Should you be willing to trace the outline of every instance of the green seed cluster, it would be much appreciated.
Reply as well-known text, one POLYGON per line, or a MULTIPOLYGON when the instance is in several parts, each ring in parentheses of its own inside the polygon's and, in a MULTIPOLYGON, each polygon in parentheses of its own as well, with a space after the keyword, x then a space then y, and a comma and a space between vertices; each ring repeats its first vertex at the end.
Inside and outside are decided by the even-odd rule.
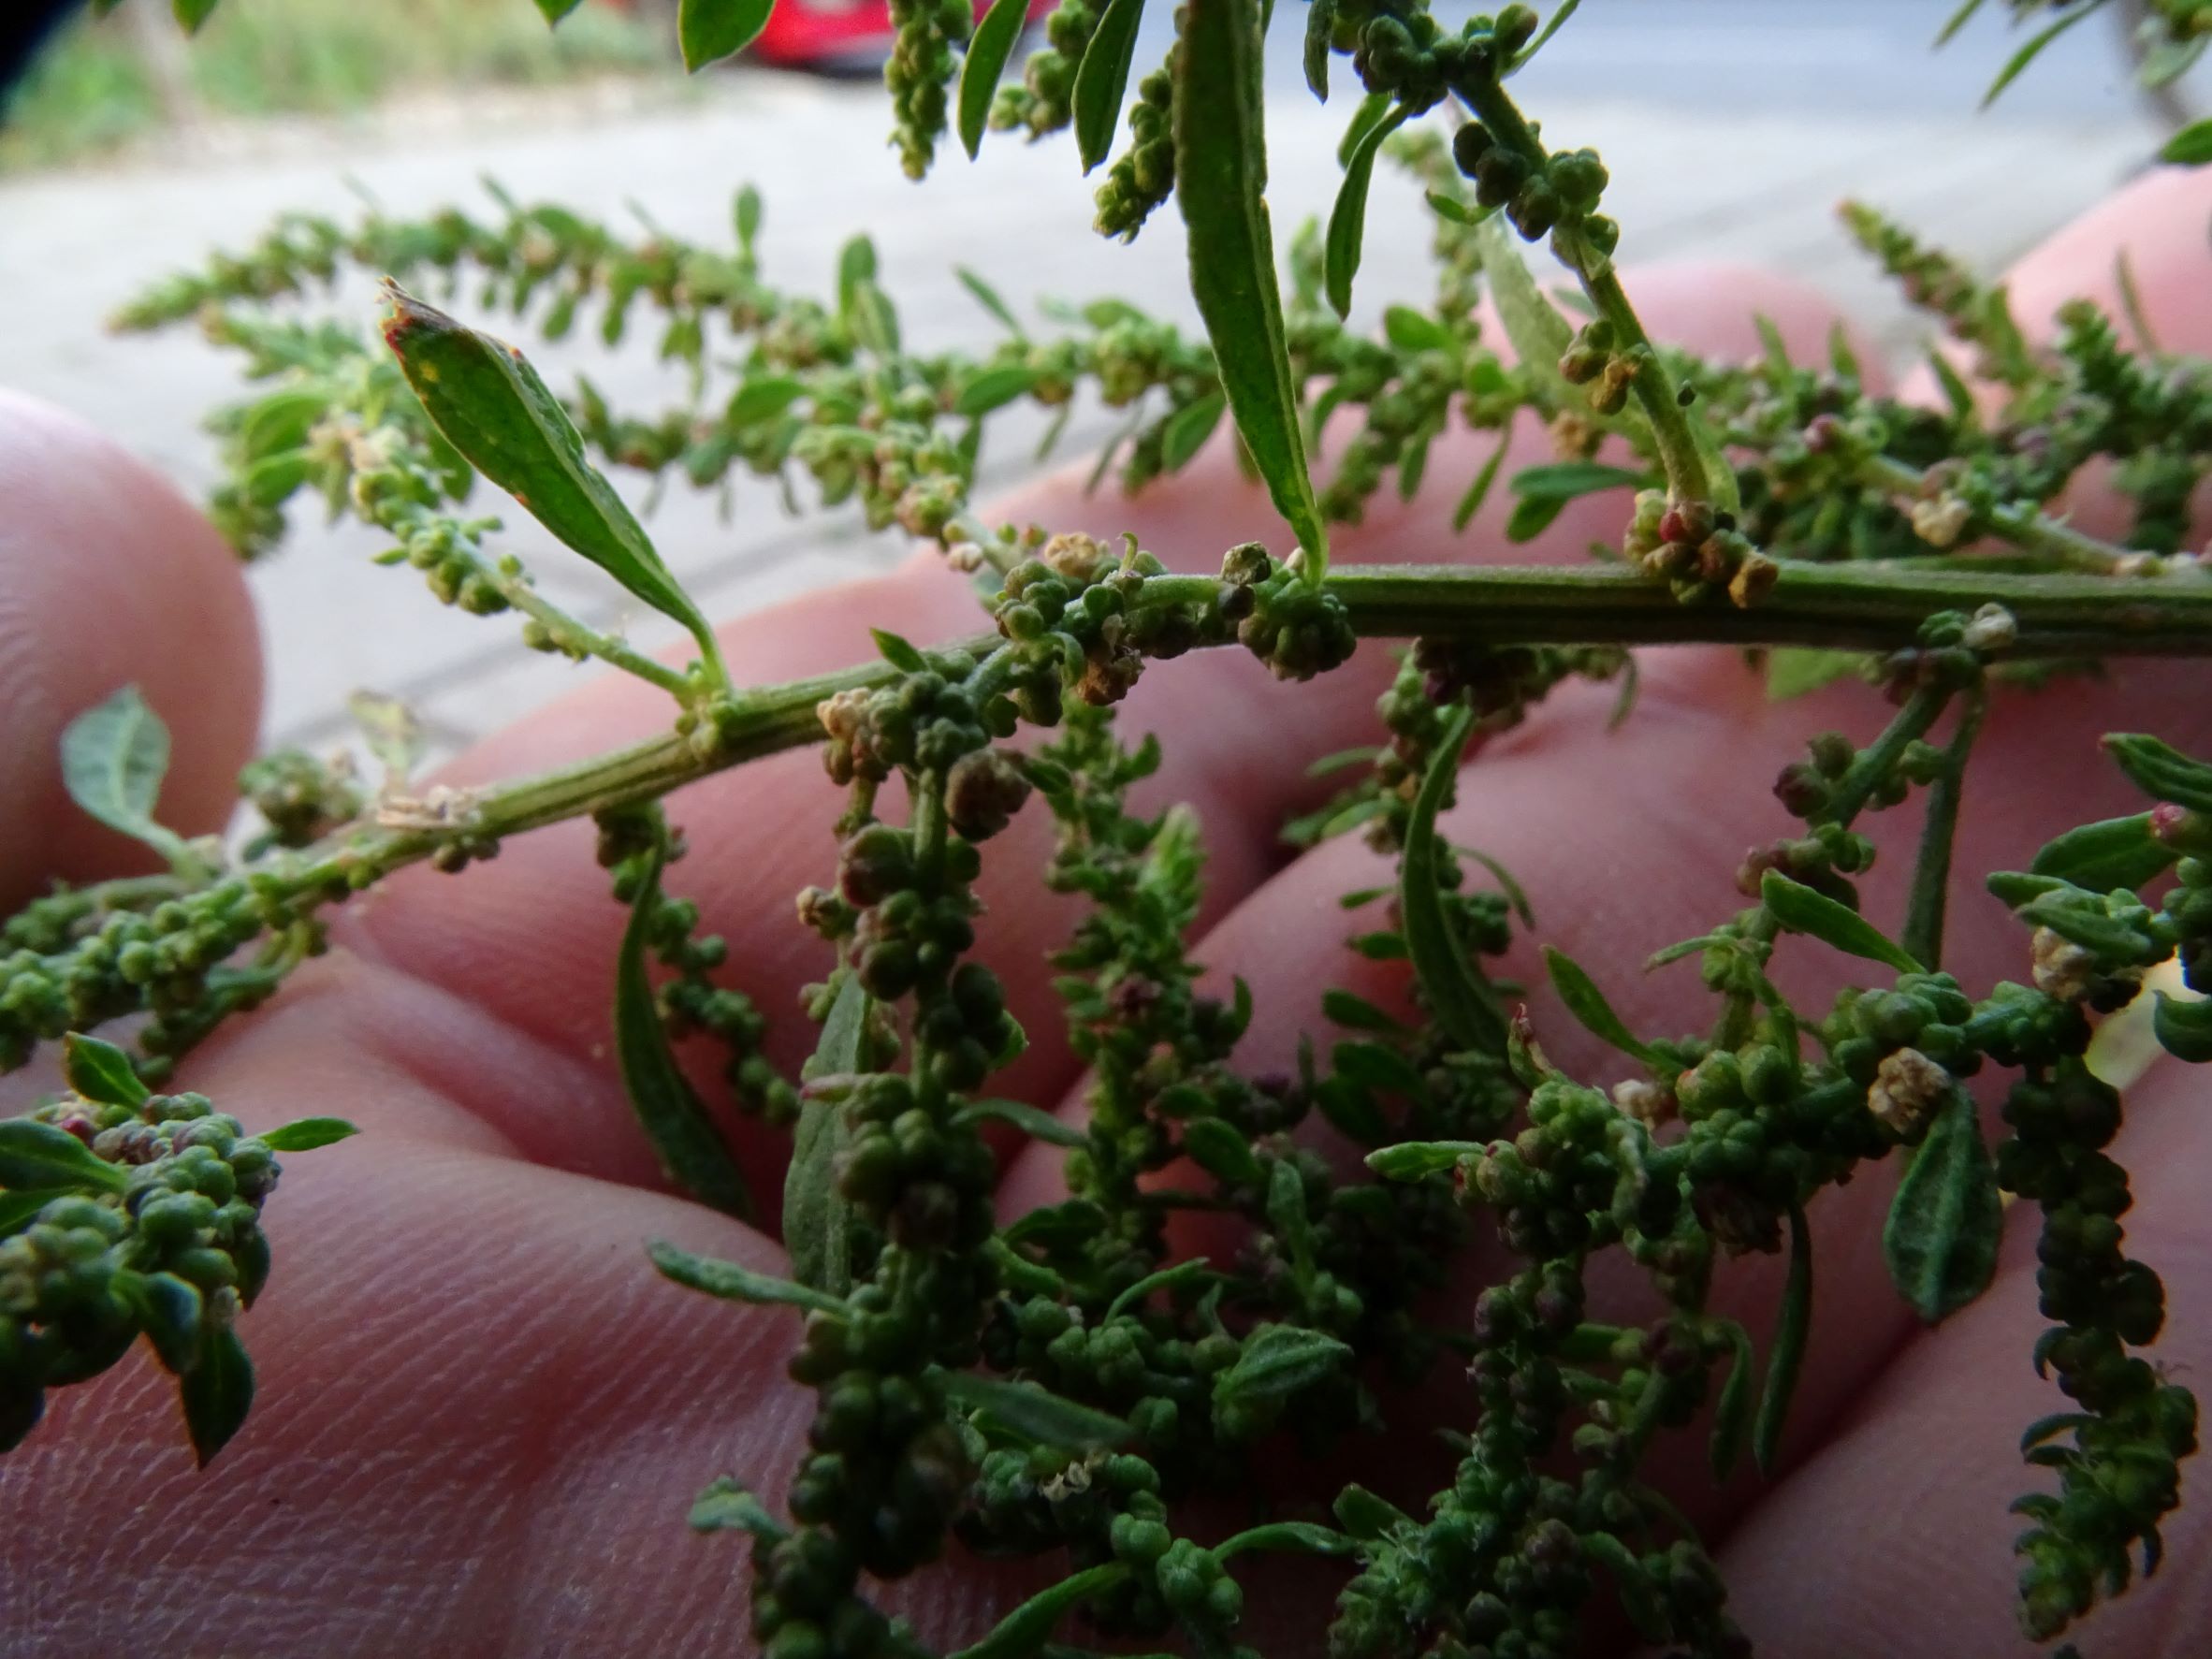
POLYGON ((895 30, 884 74, 893 103, 895 141, 900 153, 902 167, 910 179, 925 177, 939 138, 945 130, 948 103, 947 89, 959 66, 954 46, 968 39, 975 19, 965 0, 891 0, 890 18, 895 30))
POLYGON ((1067 127, 1072 118, 1072 98, 1076 71, 1099 22, 1103 8, 1090 0, 1061 0, 1045 22, 1046 44, 1028 56, 1020 85, 1002 86, 997 93, 989 122, 995 130, 1025 130, 1033 141, 1067 127))
POLYGON ((284 749, 256 758, 240 772, 239 793, 267 822, 269 844, 296 849, 309 845, 361 813, 366 800, 351 767, 328 762, 297 749, 284 749))

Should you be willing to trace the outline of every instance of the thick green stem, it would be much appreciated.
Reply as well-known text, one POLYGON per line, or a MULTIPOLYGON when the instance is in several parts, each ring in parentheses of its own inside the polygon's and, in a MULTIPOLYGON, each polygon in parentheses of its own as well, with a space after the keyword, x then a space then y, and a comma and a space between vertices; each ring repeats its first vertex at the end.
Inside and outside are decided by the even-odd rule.
POLYGON ((1965 766, 1986 709, 1986 691, 1977 689, 1968 694, 1958 727, 1946 749, 1943 767, 1928 791, 1925 818, 1900 942, 1907 953, 1932 971, 1939 969, 1946 916, 1948 882, 1965 766))

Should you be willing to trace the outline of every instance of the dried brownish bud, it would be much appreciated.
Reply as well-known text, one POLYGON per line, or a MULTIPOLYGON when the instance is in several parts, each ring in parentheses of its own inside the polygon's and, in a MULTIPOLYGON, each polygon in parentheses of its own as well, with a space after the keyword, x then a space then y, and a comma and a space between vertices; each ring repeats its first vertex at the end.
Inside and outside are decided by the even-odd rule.
POLYGON ((1912 1138, 1950 1094, 1956 1084, 1950 1073, 1915 1049, 1902 1048, 1885 1056, 1880 1063, 1867 1097, 1868 1110, 1880 1124, 1901 1139, 1912 1138))
POLYGON ((2097 979, 2095 955, 2089 950, 2066 939, 2048 927, 2038 927, 2031 939, 2032 977, 2038 989, 2061 1001, 2075 1001, 2088 993, 2097 979))

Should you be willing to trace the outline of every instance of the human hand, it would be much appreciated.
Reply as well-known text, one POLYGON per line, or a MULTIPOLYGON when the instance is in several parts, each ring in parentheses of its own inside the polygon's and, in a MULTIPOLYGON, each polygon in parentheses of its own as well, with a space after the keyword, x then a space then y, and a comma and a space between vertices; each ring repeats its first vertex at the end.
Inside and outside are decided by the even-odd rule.
MULTIPOLYGON (((351 906, 322 958, 273 1005, 193 1056, 185 1079, 255 1128, 310 1113, 352 1118, 363 1136, 292 1169, 269 1215, 277 1273, 246 1322, 262 1396, 248 1428, 205 1475, 194 1471, 159 1373, 138 1360, 54 1399, 48 1421, 0 1466, 0 1646, 11 1654, 685 1654, 746 1651, 740 1549, 682 1530, 688 1496, 715 1474, 740 1472, 776 1503, 812 1404, 781 1373, 793 1333, 788 1314, 702 1302, 656 1277, 638 1246, 649 1235, 778 1272, 773 1238, 668 1196, 605 1054, 612 961, 623 917, 577 824, 520 837, 460 881, 414 869, 351 906)), ((2009 1500, 2035 1483, 2016 1453, 2018 1427, 2061 1404, 2027 1364, 2035 1331, 2032 1237, 2016 1226, 1990 1296, 1928 1333, 1888 1289, 1878 1244, 1887 1181, 1866 1178, 1814 1207, 1822 1274, 1812 1348, 1779 1477, 1710 1490, 1700 1435, 1674 1435, 1656 1455, 1669 1489, 1714 1539, 1745 1629, 1790 1659, 2025 1652, 2012 1626, 2009 1500)), ((0 404, 0 684, 19 685, 0 788, 0 891, 124 856, 68 816, 51 761, 62 722, 135 678, 177 732, 168 815, 211 827, 253 727, 251 623, 229 557, 186 506, 82 429, 16 403, 0 404)), ((1625 731, 1605 732, 1599 692, 1566 689, 1485 753, 1463 785, 1454 836, 1495 854, 1530 889, 1547 938, 1587 964, 1632 963, 1727 910, 1737 853, 1780 827, 1766 785, 1818 725, 1866 735, 1882 711, 1855 687, 1776 709, 1729 652, 1647 652, 1644 698, 1625 731)), ((1259 1012, 1239 1059, 1258 1070, 1288 1062, 1323 983, 1399 996, 1400 969, 1346 953, 1336 895, 1376 880, 1374 856, 1348 839, 1285 866, 1274 828, 1302 800, 1296 760, 1369 739, 1379 663, 1371 659, 1311 688, 1281 688, 1238 653, 1162 668, 1132 694, 1126 720, 1162 733, 1168 760, 1150 798, 1191 801, 1208 828, 1213 871, 1201 959, 1252 984, 1259 1012)), ((2186 749, 2212 746, 2203 674, 2163 665, 2000 698, 1966 793, 1949 967, 1972 989, 2023 973, 2025 937, 1972 875, 2021 865, 2050 834, 2137 805, 2093 749, 2099 731, 2152 724, 2186 749)), ((777 1059, 793 1070, 809 1039, 792 997, 825 965, 785 897, 828 871, 838 795, 799 752, 712 779, 672 804, 694 851, 672 880, 730 940, 736 978, 778 1021, 777 1059)), ((2200 304, 2205 183, 2176 174, 2141 185, 2027 260, 2012 287, 2026 320, 2079 292, 2109 299, 2114 250, 2125 244, 2163 345, 2212 352, 2212 311, 2200 304)), ((2160 1356, 2184 1366, 2212 1351, 2212 1230, 2186 1194, 2212 1142, 2178 1069, 2134 1090, 2120 1156, 2137 1172, 2131 1244, 2164 1274, 2173 1316, 2160 1356)), ((924 558, 890 576, 808 597, 726 631, 727 654, 745 678, 776 681, 865 657, 870 622, 927 641, 974 630, 964 585, 924 558)), ((1039 964, 1071 919, 1036 887, 1047 831, 1033 811, 987 850, 982 956, 1004 975, 1033 1047, 994 1087, 1076 1110, 1081 1086, 1039 964)), ((1207 566, 1264 508, 1223 453, 1128 504, 1047 484, 1006 510, 1050 525, 1130 531, 1171 562, 1207 566)), ((1830 318, 1811 297, 1754 273, 1675 270, 1635 284, 1654 332, 1720 355, 1755 350, 1751 313, 1773 315, 1801 357, 1817 351, 1830 318)), ((647 734, 663 711, 652 693, 599 683, 457 762, 455 781, 509 776, 647 734)), ((2168 1571, 2088 1627, 2100 1651, 2180 1659, 2206 1619, 2205 1521, 2187 1506, 2167 1537, 2168 1571)), ((1346 559, 1433 558, 1499 546, 1494 517, 1461 544, 1443 529, 1473 442, 1431 461, 1432 488, 1341 538, 1346 559)), ((885 1597, 938 1641, 971 1640, 1021 1589, 1003 1570, 955 1557, 885 1597)), ((1701 1017, 1689 980, 1614 975, 1608 989, 1637 1028, 1684 1028, 1701 1017)), ((1715 1303, 1766 1336, 1781 1264, 1754 1257, 1723 1277, 1715 1303)), ((1576 504, 1527 556, 1565 560, 1618 530, 1618 499, 1576 504)), ((1577 1074, 1606 1076, 1607 1060, 1541 996, 1531 1012, 1553 1055, 1577 1074)), ((1050 1148, 1013 1157, 1000 1190, 1009 1214, 1057 1195, 1050 1148)), ((759 1191, 775 1191, 776 1139, 743 1124, 731 1132, 759 1191)), ((1434 1487, 1436 1459, 1408 1432, 1374 1456, 1434 1487)), ((1254 1604, 1255 1642, 1289 1628, 1296 1586, 1254 1604)), ((1893 851, 1867 887, 1876 915, 1896 911, 1903 863, 1893 851)), ((1649 1311, 1625 1271, 1595 1317, 1649 1311)))

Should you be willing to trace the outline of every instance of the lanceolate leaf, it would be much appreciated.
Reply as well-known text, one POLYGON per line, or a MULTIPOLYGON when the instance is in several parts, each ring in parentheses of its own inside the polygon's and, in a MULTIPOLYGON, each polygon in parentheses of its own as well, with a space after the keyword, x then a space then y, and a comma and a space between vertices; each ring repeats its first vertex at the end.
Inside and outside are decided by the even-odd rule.
POLYGON ((1266 168, 1262 107, 1262 33, 1258 0, 1189 0, 1174 106, 1177 194, 1188 230, 1192 289, 1216 357, 1221 379, 1245 446, 1305 552, 1307 576, 1317 582, 1327 566, 1327 537, 1306 465, 1286 341, 1264 188, 1266 168))
POLYGON ((357 1127, 346 1120, 327 1116, 298 1119, 258 1136, 273 1152, 295 1153, 317 1149, 350 1138, 358 1132, 357 1127))
POLYGON ((1079 64, 1072 94, 1072 114, 1080 158, 1087 174, 1108 155, 1125 98, 1145 0, 1109 0, 1079 64))
POLYGON ((985 1120, 1007 1123, 1033 1139, 1064 1148, 1084 1144, 1086 1137, 1080 1128, 1032 1104, 1010 1099, 987 1099, 970 1102, 954 1114, 954 1124, 963 1126, 985 1120))
POLYGON ((2102 0, 2093 0, 2088 4, 2081 5, 2038 33, 2012 55, 1984 95, 1981 106, 1986 109, 2036 57, 2061 34, 2084 19, 2102 9, 2102 0))
POLYGON ((968 1372, 948 1372, 943 1378, 946 1396, 964 1409, 986 1412, 999 1426, 1035 1443, 1078 1451, 1114 1447, 1125 1443, 1134 1433, 1129 1424, 1119 1418, 1056 1394, 1033 1384, 1015 1382, 968 1372))
POLYGON ((1781 1437, 1804 1357, 1810 1330, 1812 1266, 1809 1231, 1801 1210, 1793 1204, 1790 1213, 1790 1248, 1789 1270, 1753 1433, 1754 1457, 1761 1473, 1771 1474, 1776 1465, 1781 1437))
POLYGON ((693 71, 745 49, 759 34, 769 19, 775 0, 681 0, 678 15, 679 40, 686 67, 693 71))
POLYGON ((74 719, 64 732, 60 749, 65 786, 76 804, 99 822, 156 849, 173 860, 184 851, 182 838, 153 822, 153 814, 169 762, 170 741, 167 728, 134 686, 126 686, 97 706, 74 719))
POLYGON ((1761 880, 1761 898, 1784 931, 1813 936, 1840 950, 1911 973, 1923 972, 1923 966, 1858 914, 1839 902, 1769 869, 1761 880))
POLYGON ((1786 647, 1773 648, 1768 654, 1766 691, 1768 700, 1780 702, 1809 693, 1854 674, 1867 659, 1862 653, 1814 648, 1786 647))
MULTIPOLYGON (((826 1099, 803 1097, 783 1193, 782 1237, 794 1277, 802 1284, 842 1297, 851 1288, 851 1208, 837 1188, 835 1165, 847 1135, 841 1103, 826 1099)), ((846 973, 830 1006, 814 1055, 806 1070, 809 1077, 851 1075, 862 1070, 870 1001, 856 974, 846 973)))
POLYGON ((631 1103, 664 1170, 677 1185, 706 1203, 747 1220, 753 1215, 753 1204, 741 1173, 694 1090, 677 1063, 646 968, 652 917, 660 898, 659 881, 664 849, 655 850, 620 946, 618 963, 614 1021, 618 1065, 631 1103))
POLYGON ((841 1300, 802 1285, 752 1271, 730 1261, 699 1256, 657 1239, 648 1244, 648 1256, 657 1270, 675 1282, 718 1298, 765 1306, 782 1304, 843 1318, 851 1312, 841 1300))
POLYGON ((1120 1563, 1108 1563, 1083 1570, 1029 1598, 1008 1614, 982 1640, 950 1655, 950 1659, 1026 1659, 1044 1647, 1060 1620, 1085 1599, 1116 1586, 1129 1576, 1130 1568, 1120 1563))
POLYGON ((251 1361, 234 1331, 226 1327, 206 1332, 197 1362, 180 1378, 179 1390, 190 1439, 199 1466, 205 1467, 242 1426, 254 1400, 255 1379, 251 1361))
POLYGON ((1360 1540, 1344 1532, 1309 1522, 1281 1521, 1256 1526, 1232 1535, 1213 1548, 1216 1559, 1227 1559, 1248 1550, 1335 1556, 1358 1552, 1360 1540))
POLYGON ((971 159, 978 155, 995 93, 1011 52, 1021 34, 1026 15, 1028 0, 996 0, 975 32, 967 50, 958 85, 956 127, 963 146, 971 159))
POLYGON ((1637 1059, 1648 1062, 1655 1057, 1652 1049, 1634 1037, 1588 974, 1573 959, 1550 945, 1543 951, 1550 978, 1570 1013, 1584 1026, 1606 1042, 1637 1059))
POLYGON ((1216 391, 1201 398, 1179 411, 1167 421, 1161 435, 1161 464, 1164 471, 1171 473, 1178 471, 1192 459, 1217 426, 1226 408, 1226 399, 1216 391))
POLYGON ((1248 1336, 1237 1361, 1214 1381, 1216 1402, 1240 1403, 1286 1398, 1328 1375, 1351 1356, 1351 1350, 1345 1343, 1311 1328, 1283 1325, 1264 1325, 1248 1336))
POLYGON ((90 1101, 135 1109, 150 1098, 150 1090, 139 1078, 127 1054, 113 1044, 80 1033, 70 1033, 65 1040, 65 1076, 70 1087, 90 1101))
POLYGON ((2150 797, 2202 812, 2212 812, 2212 766, 2185 756, 2156 738, 2138 735, 2106 735, 2103 745, 2131 780, 2150 797))
POLYGON ((1332 53, 1333 30, 1336 17, 1336 0, 1310 0, 1302 54, 1302 65, 1307 83, 1317 98, 1326 102, 1329 91, 1329 61, 1332 53))
POLYGON ((1402 856, 1401 914, 1409 954, 1427 1002, 1448 1035, 1465 1051, 1496 1054, 1505 1047, 1506 1026, 1487 986, 1477 978, 1451 925, 1440 882, 1441 843, 1434 820, 1454 779, 1474 717, 1471 709, 1462 706, 1448 717, 1411 815, 1402 856))
POLYGON ((429 417, 479 473, 512 495, 560 541, 606 572, 636 598, 688 628, 711 663, 720 660, 711 627, 664 565, 631 510, 586 456, 581 437, 560 404, 519 351, 461 324, 386 282, 384 335, 429 417))
POLYGON ((983 309, 1018 339, 1025 338, 1025 329, 997 290, 981 276, 968 268, 959 267, 954 269, 956 277, 983 309))
POLYGON ((2176 863, 2178 853, 2153 836, 2148 812, 2090 823, 2068 831, 2043 846, 2030 865, 2030 873, 2060 879, 2091 892, 2105 893, 2120 888, 2135 891, 2176 863))
POLYGON ((1925 1322, 1937 1323, 1978 1296, 1994 1277, 2004 1215, 1995 1166, 1986 1144, 1972 1101, 1960 1090, 1939 1111, 1895 1194, 1883 1234, 1885 1257, 1894 1286, 1925 1322))
POLYGON ((1341 317, 1348 314, 1352 284, 1361 259, 1364 224, 1374 167, 1383 141, 1405 121, 1408 112, 1401 106, 1380 122, 1367 128, 1352 150, 1328 224, 1325 244, 1325 286, 1331 305, 1341 317))
POLYGON ((59 1127, 31 1118, 0 1118, 0 1189, 86 1189, 121 1191, 128 1180, 124 1168, 97 1157, 83 1142, 59 1127))
POLYGON ((1476 240, 1485 277, 1501 323, 1523 371, 1574 406, 1575 391, 1558 371, 1558 362, 1573 341, 1573 327, 1543 294, 1508 235, 1493 219, 1480 227, 1476 240))
POLYGON ((2200 120, 2185 127, 2172 137, 2160 152, 2161 158, 2170 164, 2195 167, 2212 163, 2212 118, 2200 120))

